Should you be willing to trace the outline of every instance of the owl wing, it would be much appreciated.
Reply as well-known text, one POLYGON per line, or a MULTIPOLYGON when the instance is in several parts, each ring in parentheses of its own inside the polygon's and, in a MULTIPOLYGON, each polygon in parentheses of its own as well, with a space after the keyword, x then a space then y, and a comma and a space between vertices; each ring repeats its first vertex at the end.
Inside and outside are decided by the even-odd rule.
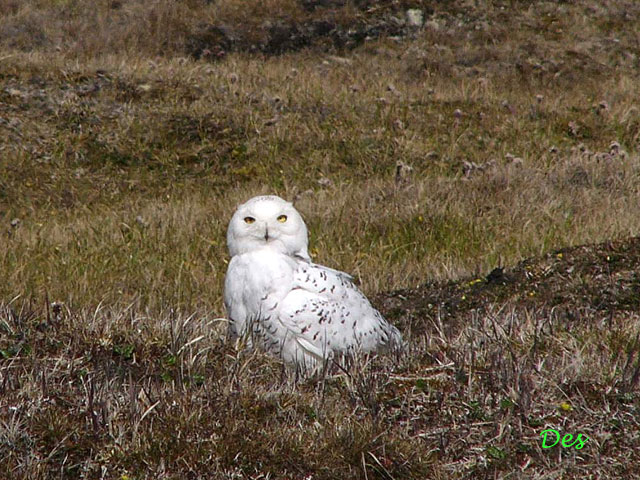
POLYGON ((278 310, 278 320, 284 325, 291 336, 291 342, 283 344, 283 356, 289 356, 292 360, 300 356, 294 349, 300 349, 317 359, 325 359, 334 354, 347 354, 357 351, 371 351, 400 346, 402 341, 401 333, 386 321, 354 284, 348 274, 319 265, 301 262, 294 273, 292 289, 282 301, 278 310), (287 344, 292 351, 287 352, 287 344))
POLYGON ((347 280, 353 283, 353 276, 347 273, 334 269, 322 265, 311 263, 311 266, 318 269, 324 270, 325 272, 329 272, 345 280, 347 280))

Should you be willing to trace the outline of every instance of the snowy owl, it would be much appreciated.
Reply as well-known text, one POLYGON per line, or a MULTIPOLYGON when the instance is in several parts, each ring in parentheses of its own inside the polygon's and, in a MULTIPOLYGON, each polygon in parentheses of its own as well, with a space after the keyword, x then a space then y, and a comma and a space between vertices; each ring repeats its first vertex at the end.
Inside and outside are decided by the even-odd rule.
POLYGON ((401 349, 402 337, 397 328, 387 322, 355 285, 348 274, 311 262, 308 252, 308 235, 307 228, 301 216, 292 204, 276 196, 257 196, 239 206, 231 219, 227 233, 227 243, 231 258, 225 280, 224 302, 228 313, 230 338, 245 338, 248 344, 279 356, 286 362, 304 371, 318 367, 333 358, 346 358, 357 352, 401 349))

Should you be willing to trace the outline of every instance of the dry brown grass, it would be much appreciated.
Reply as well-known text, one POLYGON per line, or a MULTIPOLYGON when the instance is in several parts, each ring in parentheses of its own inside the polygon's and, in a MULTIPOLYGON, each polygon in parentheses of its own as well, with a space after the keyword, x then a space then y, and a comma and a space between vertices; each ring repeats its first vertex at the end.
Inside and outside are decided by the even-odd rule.
POLYGON ((553 255, 532 263, 532 270, 495 287, 481 280, 490 270, 566 246, 625 238, 638 234, 640 169, 637 90, 639 11, 633 2, 523 2, 266 2, 23 1, 0 0, 0 440, 0 470, 13 478, 275 478, 362 478, 583 477, 616 478, 637 474, 637 437, 638 333, 635 244, 590 256, 577 248, 573 271, 553 255), (226 265, 225 228, 234 206, 257 193, 276 193, 295 201, 310 227, 312 253, 317 261, 354 273, 368 295, 377 295, 383 312, 403 328, 411 353, 403 359, 379 359, 346 375, 295 384, 272 358, 235 352, 223 343, 221 288, 226 265), (540 449, 539 433, 546 425, 587 434, 593 441, 582 451, 540 449), (427 24, 419 31, 401 25, 406 8, 423 8, 427 24), (398 161, 413 167, 397 176, 398 161), (406 289, 394 296, 380 292, 406 289))
MULTIPOLYGON (((3 263, 26 258, 20 268, 9 267, 5 295, 48 288, 54 298, 77 298, 65 278, 88 278, 75 284, 89 294, 80 304, 124 297, 125 304, 140 296, 152 302, 176 292, 175 283, 165 281, 184 270, 190 280, 179 279, 188 296, 219 306, 220 275, 224 272, 224 230, 234 206, 254 193, 275 191, 297 202, 310 225, 317 259, 359 274, 368 292, 419 284, 426 278, 447 278, 479 273, 558 246, 636 234, 638 158, 632 149, 635 135, 634 98, 628 78, 605 81, 608 90, 624 96, 604 113, 595 113, 585 99, 542 89, 544 99, 538 104, 534 95, 520 99, 497 84, 473 80, 445 86, 434 83, 434 94, 423 83, 405 80, 400 60, 387 59, 384 65, 394 72, 382 76, 382 66, 371 62, 372 54, 362 54, 350 66, 318 64, 311 55, 261 60, 236 57, 215 66, 178 61, 113 65, 113 58, 87 67, 111 72, 86 76, 37 55, 27 57, 27 67, 8 58, 4 111, 12 115, 4 129, 6 139, 4 171, 5 225, 15 217, 22 219, 18 228, 11 228, 3 263), (395 177, 397 160, 414 166, 408 177, 399 183, 395 177), (577 122, 592 138, 572 138, 569 123, 577 122), (627 153, 610 155, 610 143, 615 139, 627 153), (514 106, 516 114, 500 106, 504 98, 514 106), (390 82, 400 93, 388 92, 390 82), (460 119, 454 113, 456 108, 464 110, 460 119), (121 286, 112 290, 114 276, 121 286)), ((603 98, 595 92, 582 95, 603 98)))

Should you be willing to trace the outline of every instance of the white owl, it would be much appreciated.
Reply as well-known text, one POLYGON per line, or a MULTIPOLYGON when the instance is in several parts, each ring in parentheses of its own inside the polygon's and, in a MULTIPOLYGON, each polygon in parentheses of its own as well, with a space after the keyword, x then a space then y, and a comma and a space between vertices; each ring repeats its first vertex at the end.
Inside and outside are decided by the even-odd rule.
POLYGON ((292 204, 276 196, 257 196, 239 206, 231 219, 227 234, 227 242, 231 258, 225 280, 224 302, 228 313, 230 338, 245 337, 248 344, 280 356, 286 362, 304 370, 314 369, 334 357, 347 357, 357 352, 401 349, 402 337, 397 328, 387 322, 355 285, 348 274, 323 266, 312 263, 308 253, 308 239, 307 228, 301 216, 292 204))

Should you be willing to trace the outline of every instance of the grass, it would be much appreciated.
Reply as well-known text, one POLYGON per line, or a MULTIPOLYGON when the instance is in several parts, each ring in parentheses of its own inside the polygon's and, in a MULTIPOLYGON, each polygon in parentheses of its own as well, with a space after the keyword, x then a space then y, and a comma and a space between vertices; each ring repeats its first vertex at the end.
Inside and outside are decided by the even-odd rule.
POLYGON ((622 477, 637 474, 638 345, 637 288, 640 175, 637 60, 638 8, 629 3, 480 2, 471 7, 457 2, 252 2, 28 1, 0 0, 0 440, 0 469, 11 478, 317 478, 622 477), (409 356, 374 359, 343 375, 295 384, 276 359, 237 351, 223 342, 222 284, 226 267, 225 229, 235 205, 258 193, 275 193, 294 201, 308 223, 314 260, 355 274, 363 289, 409 339, 409 356), (590 437, 584 449, 541 449, 540 432, 546 428, 590 437), (407 8, 422 8, 426 22, 420 30, 401 24, 407 8), (507 268, 497 281, 484 278, 496 267, 507 268))

